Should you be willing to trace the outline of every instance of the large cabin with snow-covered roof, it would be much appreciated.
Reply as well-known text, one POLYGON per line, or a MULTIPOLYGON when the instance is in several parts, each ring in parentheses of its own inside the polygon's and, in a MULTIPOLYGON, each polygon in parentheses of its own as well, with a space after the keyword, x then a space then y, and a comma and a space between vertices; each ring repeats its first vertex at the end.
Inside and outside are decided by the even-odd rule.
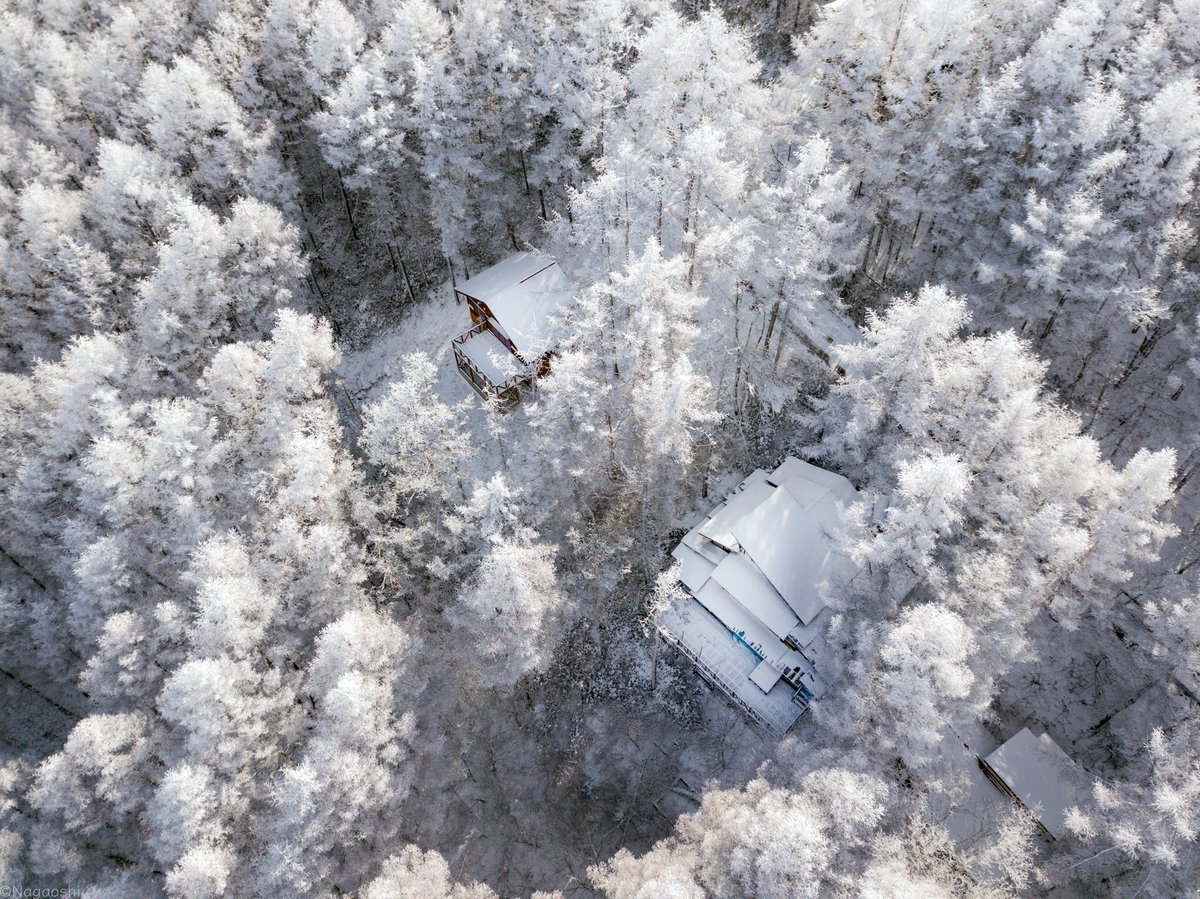
POLYGON ((456 297, 468 306, 472 326, 452 342, 456 363, 461 374, 482 397, 496 401, 505 409, 519 402, 520 390, 548 371, 550 358, 556 346, 554 323, 571 306, 575 291, 556 261, 531 252, 521 252, 508 257, 455 287, 456 297))
POLYGON ((859 497, 848 479, 790 456, 773 471, 756 470, 688 532, 673 553, 680 566, 680 582, 686 594, 659 611, 656 624, 663 638, 691 660, 707 682, 720 689, 754 720, 781 734, 789 729, 824 689, 813 662, 813 648, 825 625, 825 585, 846 582, 858 574, 858 567, 839 548, 837 536, 846 521, 847 510, 859 497))

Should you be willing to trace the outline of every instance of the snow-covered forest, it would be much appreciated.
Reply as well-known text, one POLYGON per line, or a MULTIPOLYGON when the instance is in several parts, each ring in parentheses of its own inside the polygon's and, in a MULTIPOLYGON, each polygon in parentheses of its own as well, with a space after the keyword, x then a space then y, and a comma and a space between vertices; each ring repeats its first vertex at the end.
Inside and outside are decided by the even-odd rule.
POLYGON ((1200 0, 193 0, 0 0, 0 896, 354 896, 369 899, 824 897, 1190 896, 1200 878, 1200 218, 1200 0), (758 727, 657 635, 654 612, 678 593, 671 552, 691 526, 749 472, 792 455, 846 476, 862 498, 837 540, 862 573, 822 587, 830 612, 816 662, 828 689, 784 737, 758 727), (472 325, 454 285, 525 249, 559 261, 576 301, 556 320, 553 362, 509 411, 481 399, 458 372, 450 341, 472 325), (1025 727, 1050 735, 1089 778, 1059 840, 981 778, 975 761, 1025 727))

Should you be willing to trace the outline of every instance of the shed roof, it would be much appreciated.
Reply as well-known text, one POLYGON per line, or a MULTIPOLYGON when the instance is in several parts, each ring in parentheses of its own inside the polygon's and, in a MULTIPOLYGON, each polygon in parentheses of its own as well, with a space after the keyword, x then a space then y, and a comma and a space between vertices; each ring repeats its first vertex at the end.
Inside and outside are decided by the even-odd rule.
POLYGON ((556 261, 535 253, 521 252, 508 257, 457 286, 459 292, 486 304, 498 325, 528 362, 554 348, 552 323, 570 304, 574 296, 574 289, 556 261))
POLYGON ((1049 833, 1057 839, 1066 833, 1066 810, 1086 801, 1090 784, 1087 774, 1046 734, 1037 737, 1025 727, 985 759, 986 763, 1009 787, 1020 800, 1039 820, 1049 833))
POLYGON ((764 660, 750 673, 749 680, 765 694, 769 694, 772 688, 778 683, 782 676, 782 672, 770 663, 764 660))

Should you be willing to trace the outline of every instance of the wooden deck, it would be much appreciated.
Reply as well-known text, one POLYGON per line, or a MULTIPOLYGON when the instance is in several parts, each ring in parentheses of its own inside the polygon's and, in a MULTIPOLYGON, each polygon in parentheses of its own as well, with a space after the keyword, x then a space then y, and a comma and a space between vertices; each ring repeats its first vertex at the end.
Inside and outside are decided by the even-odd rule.
POLYGON ((509 411, 519 403, 521 390, 532 382, 527 372, 518 372, 504 378, 495 371, 485 371, 484 366, 472 358, 472 349, 479 344, 473 342, 491 341, 508 351, 493 335, 487 321, 476 324, 451 342, 459 372, 485 401, 494 402, 503 411, 509 411))

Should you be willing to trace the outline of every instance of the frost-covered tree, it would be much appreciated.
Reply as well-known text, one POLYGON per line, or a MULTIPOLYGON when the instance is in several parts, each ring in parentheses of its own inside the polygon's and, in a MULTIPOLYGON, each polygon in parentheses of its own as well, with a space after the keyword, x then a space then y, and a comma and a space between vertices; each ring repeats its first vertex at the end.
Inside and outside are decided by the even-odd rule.
POLYGON ((952 610, 936 605, 922 605, 907 609, 897 624, 889 630, 879 652, 881 665, 876 675, 881 691, 881 705, 888 710, 892 723, 881 726, 887 741, 898 744, 900 755, 911 762, 923 761, 936 748, 947 720, 956 703, 968 697, 974 676, 967 662, 974 650, 974 637, 969 626, 952 610))
MULTIPOLYGON (((917 295, 899 300, 883 316, 872 316, 862 344, 844 347, 837 356, 848 375, 831 390, 814 421, 825 433, 816 451, 865 475, 870 490, 893 498, 881 523, 858 516, 856 533, 848 535, 856 558, 868 567, 868 576, 838 603, 846 610, 833 624, 829 670, 845 670, 852 679, 868 675, 885 649, 875 629, 922 596, 934 599, 967 624, 976 648, 967 661, 972 676, 941 698, 963 715, 980 715, 992 697, 996 681, 1028 648, 1028 628, 1039 612, 1052 608, 1062 625, 1073 628, 1085 613, 1107 614, 1103 587, 1129 578, 1128 560, 1151 558, 1173 530, 1159 519, 1160 510, 1171 495, 1172 452, 1142 453, 1121 469, 1101 459, 1096 441, 1082 434, 1079 419, 1042 394, 1043 365, 1011 334, 957 337, 967 321, 964 302, 935 287, 917 295)), ((829 708, 829 723, 850 728, 872 727, 872 700, 866 699, 856 713, 852 704, 829 708)))
POLYGON ((698 320, 706 299, 686 286, 687 260, 681 256, 667 257, 653 240, 642 255, 633 260, 608 283, 585 290, 574 313, 575 328, 562 346, 535 414, 541 455, 555 467, 587 476, 604 472, 627 510, 637 515, 647 535, 669 518, 686 489, 686 478, 704 472, 707 430, 720 416, 713 406, 713 385, 690 359, 700 332, 698 320), (584 398, 587 407, 575 407, 576 396, 584 398), (563 382, 556 372, 561 366, 563 382))
POLYGON ((926 198, 950 162, 939 156, 937 143, 947 119, 954 120, 960 110, 971 105, 978 80, 1018 51, 1023 34, 1044 18, 1047 3, 959 3, 951 10, 925 0, 855 0, 822 8, 811 30, 795 40, 795 60, 784 74, 787 100, 811 119, 813 127, 833 140, 839 160, 849 166, 856 185, 857 206, 870 237, 865 249, 870 269, 883 280, 895 254, 905 253, 924 236, 938 210, 926 198))
POLYGON ((596 162, 600 175, 573 197, 570 242, 589 250, 576 263, 582 275, 606 273, 620 266, 630 256, 640 255, 651 240, 659 242, 670 255, 681 252, 687 256, 689 286, 708 280, 746 249, 748 237, 742 224, 743 200, 754 175, 761 171, 768 94, 756 80, 760 69, 743 37, 714 12, 689 22, 673 12, 663 12, 639 42, 639 57, 629 70, 630 99, 606 139, 605 156, 596 162))
POLYGON ((531 529, 521 528, 511 535, 498 534, 494 536, 474 575, 459 593, 456 602, 448 611, 449 620, 461 633, 456 639, 472 648, 467 655, 473 681, 485 687, 509 688, 522 676, 545 669, 562 632, 566 601, 555 572, 553 552, 531 529))
POLYGON ((87 860, 85 853, 134 861, 139 857, 137 817, 149 800, 153 782, 148 765, 151 746, 147 736, 148 722, 143 714, 92 715, 75 726, 62 750, 39 764, 28 799, 37 816, 30 835, 29 851, 31 871, 44 876, 65 873, 72 875, 83 870, 87 860))
MULTIPOLYGON (((604 0, 600 2, 569 1, 553 4, 550 17, 541 13, 542 4, 530 3, 523 15, 528 42, 525 54, 534 61, 530 68, 530 101, 536 116, 536 142, 525 163, 531 185, 544 192, 578 186, 591 171, 591 163, 601 152, 627 92, 625 63, 637 43, 634 8, 625 0, 604 0)), ((654 4, 642 3, 647 11, 654 4)))
MULTIPOLYGON (((787 788, 757 777, 740 790, 708 789, 697 812, 680 816, 672 834, 638 858, 626 850, 588 872, 603 895, 619 899, 642 899, 653 896, 704 897, 823 895, 833 893, 871 897, 995 897, 1027 885, 1028 869, 1019 867, 1029 854, 1021 840, 1005 839, 1009 855, 998 862, 977 851, 957 848, 947 831, 927 815, 919 798, 910 790, 891 790, 877 774, 858 773, 849 766, 827 767, 813 761, 812 748, 803 747, 799 754, 817 765, 787 788)), ((842 760, 853 764, 862 758, 842 752, 842 760)))
POLYGON ((402 701, 415 698, 416 690, 402 688, 410 676, 405 657, 410 651, 409 638, 399 626, 385 616, 369 610, 352 610, 322 630, 308 674, 307 694, 317 710, 301 758, 278 774, 272 792, 272 806, 268 818, 263 888, 307 894, 335 885, 349 892, 374 864, 376 846, 387 846, 399 829, 398 807, 408 790, 407 762, 415 736, 412 713, 398 711, 402 701))
POLYGON ((204 67, 192 59, 178 56, 169 68, 154 63, 146 68, 136 109, 141 132, 158 157, 167 163, 204 201, 222 207, 241 194, 277 205, 290 204, 295 187, 291 175, 283 170, 273 147, 275 135, 271 124, 256 125, 204 67))
POLYGON ((365 410, 361 442, 369 460, 390 474, 390 486, 405 503, 415 498, 445 499, 456 495, 465 499, 461 471, 471 449, 463 424, 464 405, 449 406, 438 397, 434 388, 438 370, 426 354, 418 353, 403 358, 401 378, 389 387, 382 398, 365 410))
POLYGON ((845 770, 827 769, 811 773, 798 793, 773 786, 759 778, 740 790, 706 792, 699 810, 678 820, 674 834, 638 859, 626 850, 589 872, 597 886, 611 899, 637 899, 651 895, 687 897, 748 895, 778 897, 819 894, 845 875, 839 864, 853 857, 880 823, 886 808, 887 789, 880 780, 845 770))
MULTIPOLYGON (((42 811, 28 837, 32 871, 97 881, 112 856, 127 860, 134 880, 155 864, 167 873, 167 890, 180 895, 214 895, 254 883, 255 834, 245 822, 264 813, 269 798, 262 772, 278 770, 285 753, 305 740, 303 695, 337 694, 336 683, 319 690, 302 679, 318 630, 361 602, 357 551, 348 533, 355 516, 356 478, 324 391, 323 378, 337 358, 328 329, 295 313, 281 312, 270 342, 228 345, 218 353, 188 399, 129 402, 121 413, 121 389, 109 379, 123 368, 121 343, 94 338, 72 348, 56 366, 44 366, 33 388, 48 400, 37 422, 26 422, 36 445, 9 500, 26 517, 47 500, 38 494, 48 489, 72 514, 56 531, 24 532, 22 538, 54 542, 65 556, 50 576, 63 601, 34 610, 30 634, 76 653, 63 673, 80 672, 95 710, 75 728, 80 740, 47 759, 30 796, 42 811), (72 806, 90 795, 62 778, 90 779, 88 764, 126 773, 95 792, 84 824, 72 806), (94 831, 106 821, 131 844, 96 839, 94 831), (158 841, 137 850, 141 829, 129 820, 143 820, 158 841), (95 418, 81 417, 80 402, 95 418)), ((369 696, 370 669, 350 671, 344 692, 369 696)), ((386 766, 392 757, 387 737, 368 744, 386 766)), ((395 636, 385 622, 358 629, 372 636, 395 636)), ((394 710, 386 692, 378 694, 386 723, 394 710)), ((351 804, 358 783, 352 779, 343 782, 351 804)), ((387 664, 385 683, 403 670, 387 664)), ((331 708, 350 707, 335 696, 331 708)), ((396 652, 404 641, 387 640, 396 652)))
POLYGON ((295 247, 296 234, 275 208, 249 198, 235 202, 227 219, 222 219, 198 205, 182 199, 173 205, 167 230, 159 246, 155 271, 139 284, 132 314, 140 338, 138 350, 143 362, 160 376, 194 380, 207 364, 216 348, 235 340, 265 336, 278 309, 288 306, 305 266, 295 247))
POLYGON ((496 893, 483 884, 462 884, 452 880, 449 867, 443 858, 435 852, 427 852, 410 845, 397 854, 388 857, 381 866, 378 874, 363 888, 362 895, 367 899, 495 899, 496 893))
POLYGON ((842 274, 854 235, 842 226, 848 184, 831 162, 827 143, 795 132, 772 109, 772 95, 759 79, 759 67, 743 37, 717 14, 705 14, 693 23, 672 14, 661 14, 641 40, 639 58, 629 69, 630 100, 611 128, 594 180, 572 195, 569 223, 559 221, 558 250, 587 281, 601 281, 657 241, 667 256, 683 256, 686 286, 711 299, 704 320, 702 374, 732 384, 722 404, 741 414, 754 399, 775 409, 791 401, 805 359, 821 359, 831 338, 852 334, 829 287, 831 277, 842 274))
POLYGON ((1196 722, 1193 716, 1168 728, 1156 727, 1149 736, 1143 757, 1134 766, 1134 776, 1117 783, 1095 782, 1090 804, 1069 810, 1066 826, 1084 842, 1077 850, 1068 855, 1057 872, 1064 882, 1077 886, 1098 882, 1125 883, 1149 895, 1173 895, 1190 889, 1200 868, 1200 853, 1196 848, 1200 810, 1200 759, 1196 752, 1196 722))
POLYGON ((466 402, 449 407, 435 392, 436 368, 425 354, 413 354, 403 359, 401 376, 377 401, 366 408, 360 442, 370 463, 378 468, 382 478, 373 492, 380 509, 374 522, 367 523, 376 551, 376 569, 392 591, 412 584, 419 571, 441 579, 463 570, 463 539, 451 522, 459 505, 468 499, 466 469, 473 445, 465 426, 466 402))

